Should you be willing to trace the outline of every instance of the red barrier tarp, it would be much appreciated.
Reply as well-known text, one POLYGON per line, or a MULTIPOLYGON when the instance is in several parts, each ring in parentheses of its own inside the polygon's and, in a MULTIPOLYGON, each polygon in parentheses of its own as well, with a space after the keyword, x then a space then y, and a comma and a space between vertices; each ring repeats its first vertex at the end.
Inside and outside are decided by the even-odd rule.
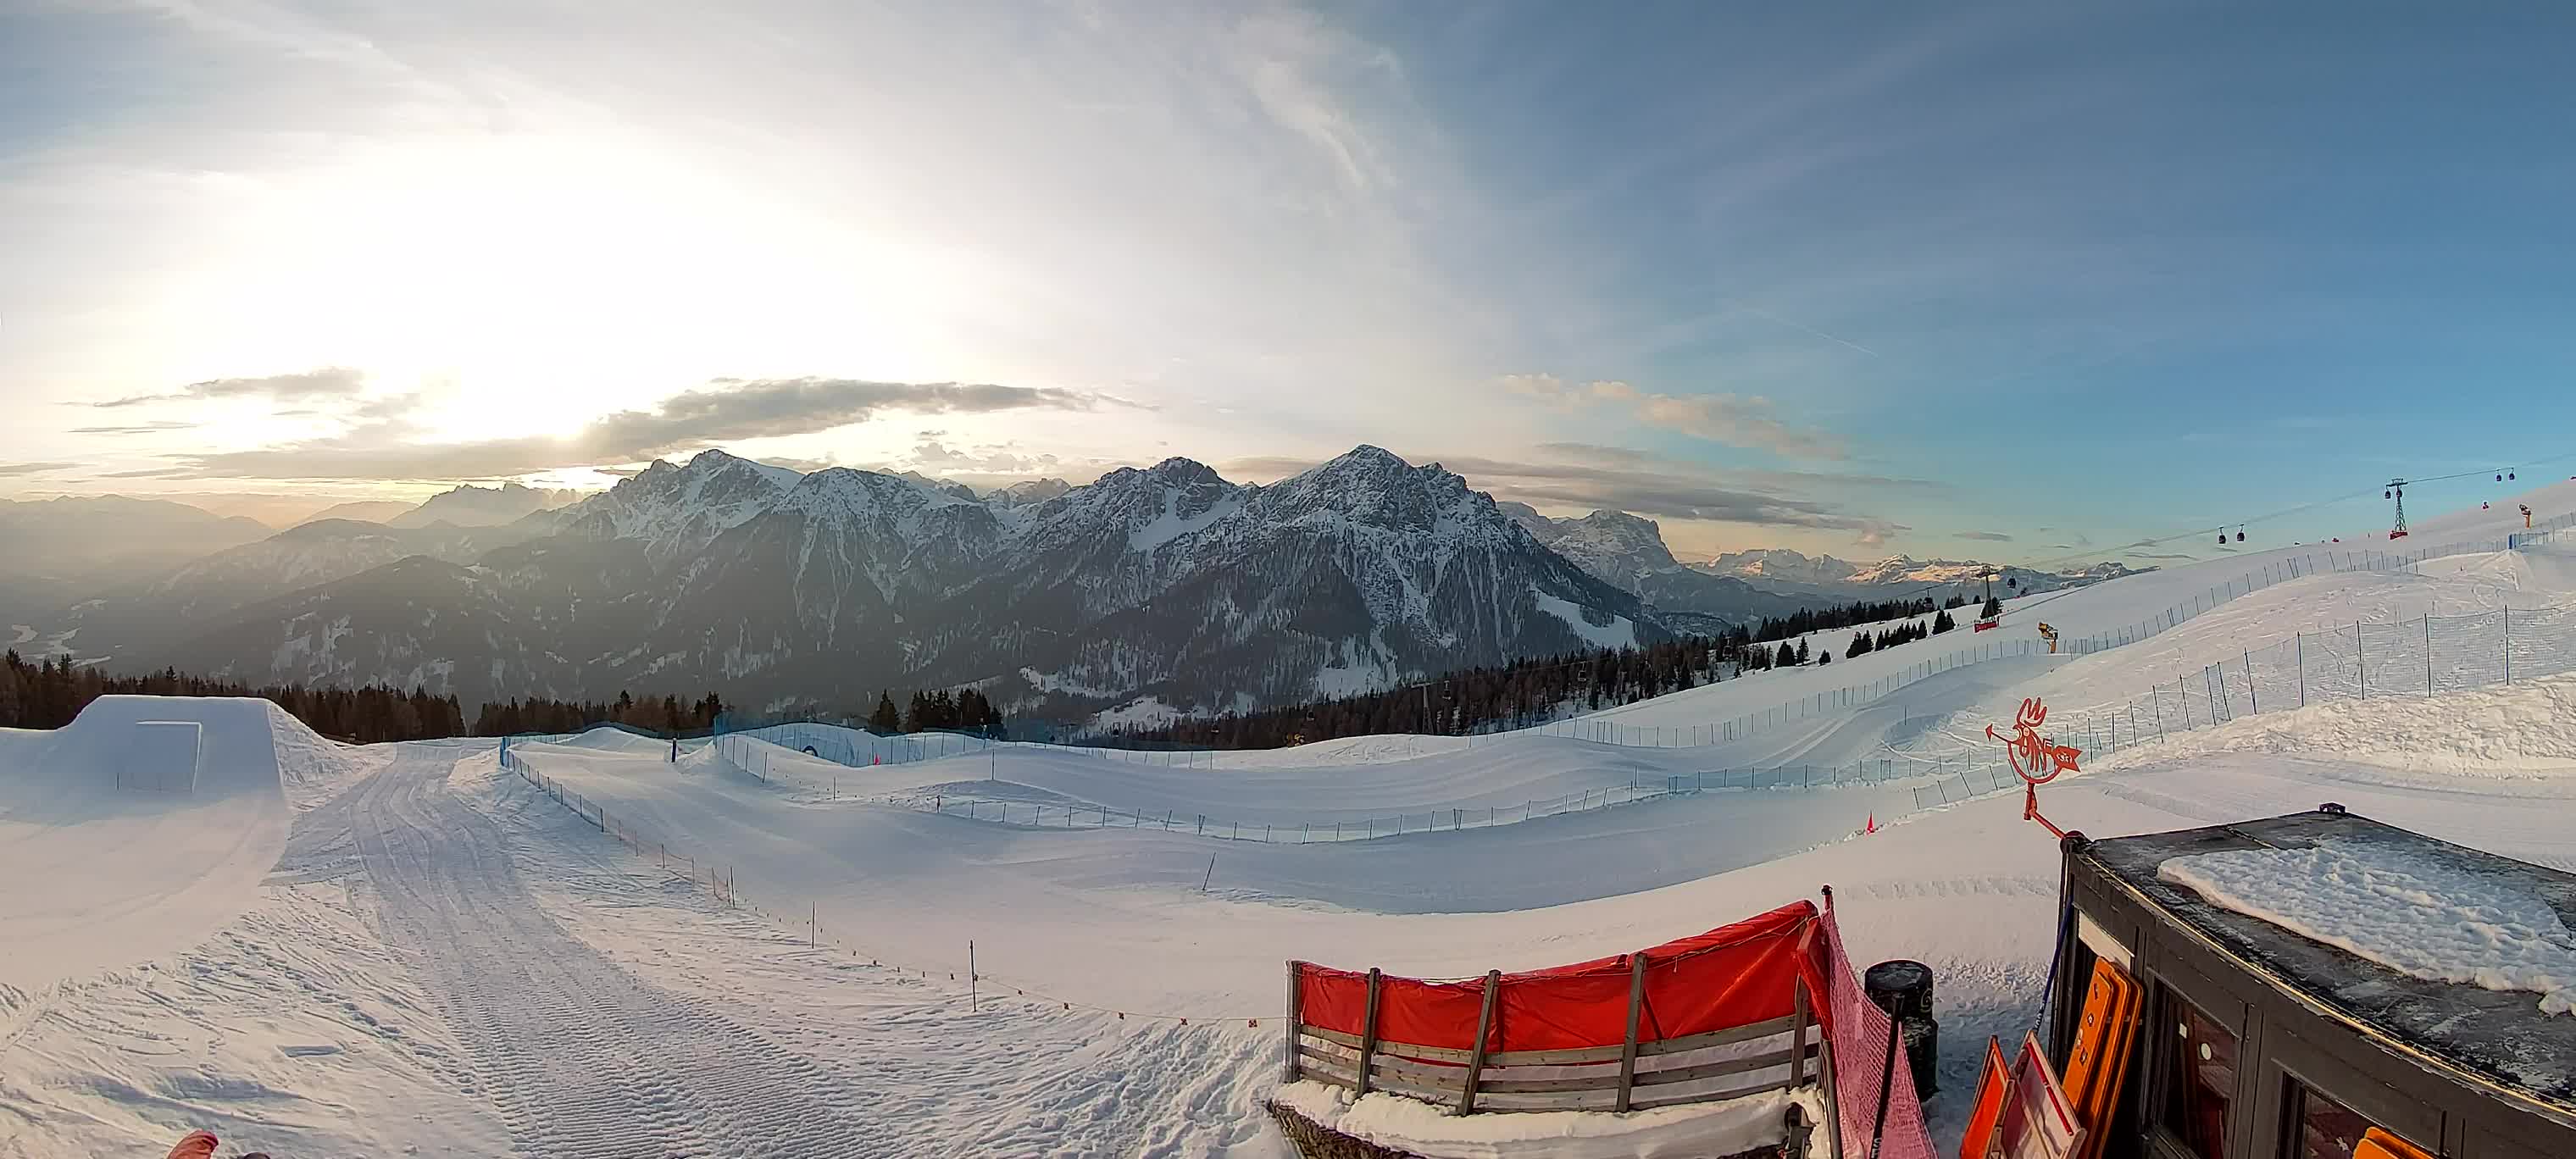
MULTIPOLYGON (((1769 1021, 1793 1013, 1796 981, 1805 976, 1819 1022, 1826 1018, 1820 995, 1826 994, 1823 947, 1815 934, 1820 914, 1812 903, 1801 901, 1750 919, 1638 952, 1647 956, 1645 998, 1639 1040, 1656 1041, 1769 1021)), ((1624 955, 1502 976, 1491 1052, 1618 1046, 1625 1042, 1632 955, 1624 955)), ((1482 1010, 1484 980, 1430 981, 1382 976, 1377 1034, 1382 1042, 1472 1050, 1482 1010)), ((1299 1009, 1302 1022, 1356 1036, 1364 1035, 1368 975, 1306 964, 1299 971, 1299 1009)))

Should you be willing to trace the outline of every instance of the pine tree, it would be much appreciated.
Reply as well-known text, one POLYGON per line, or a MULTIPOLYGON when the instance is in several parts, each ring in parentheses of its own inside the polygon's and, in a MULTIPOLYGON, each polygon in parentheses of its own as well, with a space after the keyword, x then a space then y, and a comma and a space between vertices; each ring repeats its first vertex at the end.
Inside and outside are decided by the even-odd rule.
POLYGON ((1854 658, 1875 650, 1876 646, 1867 634, 1856 632, 1852 638, 1846 652, 1846 658, 1854 658))
POLYGON ((889 692, 881 690, 880 699, 877 706, 867 719, 867 730, 882 735, 891 735, 902 731, 902 721, 889 692))
POLYGON ((1802 666, 1808 663, 1810 659, 1810 652, 1808 642, 1802 637, 1798 642, 1793 664, 1802 666))
POLYGON ((1980 615, 1981 619, 1993 619, 2002 615, 2003 607, 2000 598, 1989 596, 1984 605, 1980 615))

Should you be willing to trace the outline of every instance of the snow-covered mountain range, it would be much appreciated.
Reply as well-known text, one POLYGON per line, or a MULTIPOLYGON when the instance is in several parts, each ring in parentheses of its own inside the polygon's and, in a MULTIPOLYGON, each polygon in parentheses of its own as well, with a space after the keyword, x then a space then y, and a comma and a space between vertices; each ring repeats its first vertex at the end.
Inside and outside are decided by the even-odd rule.
POLYGON ((1894 593, 1939 588, 1982 594, 1989 570, 1996 592, 2034 593, 2080 585, 2151 569, 2134 569, 2115 561, 2048 571, 1962 560, 1919 560, 1900 554, 1865 565, 1827 555, 1809 556, 1790 549, 1756 549, 1723 554, 1708 563, 1688 565, 1695 571, 1741 579, 1784 594, 1858 600, 1890 598, 1894 593))
MULTIPOLYGON (((715 690, 756 708, 863 708, 880 690, 977 684, 1011 710, 1074 717, 1148 696, 1165 711, 1265 706, 1386 687, 1441 672, 1598 645, 1642 643, 1852 599, 1885 598, 1981 577, 1985 564, 1894 558, 1868 567, 1786 551, 1740 553, 1703 566, 1677 562, 1654 522, 1612 510, 1560 519, 1474 491, 1459 475, 1366 446, 1267 487, 1234 483, 1189 458, 1112 472, 1082 487, 1043 479, 984 494, 953 482, 842 467, 804 473, 709 450, 684 463, 657 462, 605 492, 557 506, 563 495, 521 487, 452 490, 395 521, 478 520, 525 509, 506 525, 322 520, 144 572, 73 603, 60 591, 42 634, 85 658, 277 681, 420 684, 467 699, 715 690)), ((2002 568, 2028 592, 2088 579, 2002 568)))
POLYGON ((267 680, 423 682, 473 700, 524 692, 605 695, 622 688, 713 689, 761 706, 860 704, 881 689, 980 682, 1010 703, 1078 712, 1146 695, 1183 708, 1268 704, 1372 688, 1479 663, 1668 637, 1674 629, 1633 594, 1570 563, 1456 474, 1366 446, 1268 487, 1233 483, 1187 458, 1112 473, 1081 487, 1028 486, 986 497, 954 484, 839 467, 805 474, 708 451, 684 464, 657 463, 597 497, 523 517, 490 542, 359 524, 321 523, 203 562, 152 603, 187 602, 190 632, 85 633, 82 643, 126 660, 267 680), (270 599, 239 603, 239 593, 264 582, 270 599))

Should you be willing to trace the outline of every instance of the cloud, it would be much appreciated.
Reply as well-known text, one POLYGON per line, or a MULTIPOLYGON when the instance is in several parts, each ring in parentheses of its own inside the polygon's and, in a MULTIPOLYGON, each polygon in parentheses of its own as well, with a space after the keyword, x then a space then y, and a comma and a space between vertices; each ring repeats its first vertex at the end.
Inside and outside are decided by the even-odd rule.
POLYGON ((1792 426, 1776 417, 1772 402, 1763 396, 1743 396, 1729 393, 1681 396, 1642 391, 1623 381, 1605 379, 1571 385, 1550 374, 1517 374, 1504 376, 1499 383, 1508 392, 1536 398, 1567 410, 1593 403, 1629 408, 1638 422, 1731 446, 1768 450, 1795 458, 1842 459, 1848 453, 1838 438, 1820 431, 1792 426))
POLYGON ((67 433, 91 435, 126 435, 152 433, 190 428, 197 424, 170 420, 156 420, 149 422, 118 426, 98 426, 74 428, 67 433))
POLYGON ((1968 531, 1957 533, 1957 538, 1968 540, 1991 542, 2014 542, 2014 537, 2008 534, 1986 531, 1968 531))
POLYGON ((346 367, 325 367, 310 371, 253 378, 226 378, 197 382, 171 393, 128 396, 89 404, 98 408, 119 408, 164 402, 262 398, 284 401, 353 397, 363 389, 363 373, 346 367))
POLYGON ((1059 457, 1051 453, 1023 454, 1002 446, 951 448, 936 440, 922 440, 912 451, 909 460, 914 469, 935 473, 966 472, 997 474, 1022 474, 1057 470, 1060 465, 1059 457))
POLYGON ((13 463, 0 463, 0 476, 17 476, 52 472, 75 468, 78 464, 63 462, 17 462, 13 463))
MULTIPOLYGON (((1934 480, 1850 473, 1730 468, 1719 474, 1747 485, 1770 489, 1811 488, 1842 489, 1902 488, 1918 494, 1947 494, 1955 491, 1954 485, 1934 480)), ((1534 448, 1562 459, 1666 471, 1713 474, 1705 463, 1638 449, 1577 442, 1545 442, 1534 448)))
POLYGON ((983 414, 1031 410, 1085 411, 1139 405, 1110 395, 1068 389, 945 382, 910 383, 808 377, 764 380, 715 379, 706 388, 674 394, 646 410, 619 411, 594 419, 569 436, 435 443, 407 441, 411 428, 398 418, 362 425, 340 435, 246 451, 176 456, 183 477, 227 478, 434 480, 501 478, 551 469, 625 464, 718 443, 825 431, 894 412, 929 414, 983 414))

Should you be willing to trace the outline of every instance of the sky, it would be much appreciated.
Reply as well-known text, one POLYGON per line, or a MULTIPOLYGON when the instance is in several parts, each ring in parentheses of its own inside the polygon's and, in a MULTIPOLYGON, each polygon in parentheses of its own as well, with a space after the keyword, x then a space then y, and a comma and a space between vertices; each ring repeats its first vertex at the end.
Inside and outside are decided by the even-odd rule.
MULTIPOLYGON (((1833 6, 1750 3, 890 3, 12 1, 0 19, 0 498, 114 491, 231 503, 414 497, 466 480, 601 487, 642 462, 711 446, 786 464, 914 470, 988 486, 1187 456, 1259 483, 1368 442, 1560 516, 1610 506, 1655 519, 1684 559, 1756 547, 2045 563, 2206 555, 2214 525, 2247 523, 2250 547, 2384 523, 2388 477, 2576 469, 2576 69, 2576 7, 2366 3, 1833 6)), ((2481 475, 2409 493, 2426 512, 2504 493, 2481 475)))

